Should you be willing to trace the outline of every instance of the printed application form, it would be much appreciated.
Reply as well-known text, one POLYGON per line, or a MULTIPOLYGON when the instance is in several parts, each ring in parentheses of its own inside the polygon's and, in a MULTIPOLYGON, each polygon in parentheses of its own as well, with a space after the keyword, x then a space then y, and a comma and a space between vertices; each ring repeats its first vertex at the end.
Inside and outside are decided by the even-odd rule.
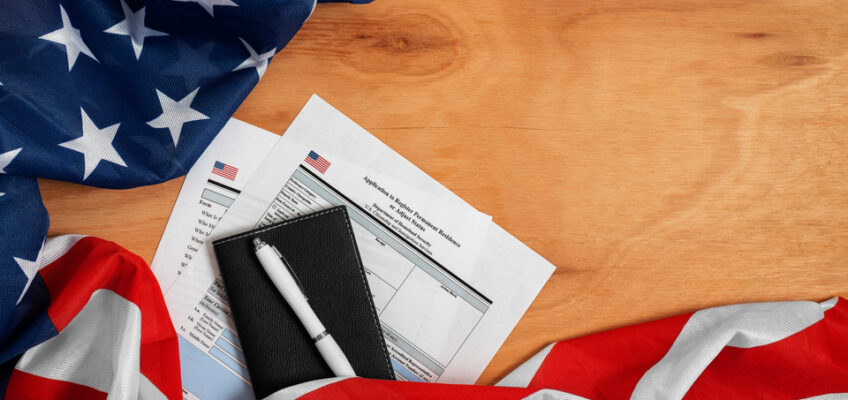
POLYGON ((252 174, 279 138, 278 135, 235 119, 230 119, 196 162, 186 177, 152 262, 151 268, 165 293, 191 261, 217 223, 238 195, 252 174))
POLYGON ((432 221, 420 216, 427 208, 416 208, 400 199, 430 200, 421 204, 435 205, 435 199, 427 199, 426 195, 417 196, 414 189, 338 161, 333 161, 331 168, 341 173, 331 175, 329 170, 322 179, 321 173, 305 165, 298 166, 265 211, 259 217, 257 227, 338 205, 347 206, 375 304, 387 341, 394 346, 390 351, 395 361, 395 371, 406 379, 417 381, 436 381, 491 305, 492 300, 455 274, 446 265, 472 262, 477 259, 479 248, 491 223, 489 217, 466 205, 444 206, 441 212, 453 211, 453 215, 445 215, 443 219, 434 211, 432 221), (375 190, 367 183, 380 182, 383 192, 375 190), (467 245, 465 252, 450 253, 451 249, 461 249, 467 245), (398 357, 408 364, 405 368, 398 364, 398 357))
MULTIPOLYGON (((492 222, 490 217, 476 210, 322 100, 313 96, 249 181, 210 236, 217 238, 338 205, 347 207, 394 368, 398 379, 428 382, 473 383, 511 331, 555 268, 492 222)), ((184 377, 209 366, 209 360, 227 352, 217 342, 238 343, 211 246, 205 244, 165 297, 180 340, 184 377)), ((237 356, 213 364, 227 365, 228 374, 248 379, 237 356)), ((227 398, 241 398, 236 384, 227 398)), ((198 398, 206 397, 187 388, 187 393, 198 398)))

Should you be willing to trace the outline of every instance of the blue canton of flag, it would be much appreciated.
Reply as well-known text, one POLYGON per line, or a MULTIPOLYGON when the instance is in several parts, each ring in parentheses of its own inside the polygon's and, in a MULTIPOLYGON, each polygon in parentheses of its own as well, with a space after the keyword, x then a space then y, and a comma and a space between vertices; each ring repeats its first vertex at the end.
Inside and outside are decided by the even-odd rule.
POLYGON ((12 0, 0 2, 0 398, 4 393, 12 368, 26 350, 57 334, 58 329, 45 314, 50 301, 38 272, 46 260, 44 245, 49 223, 47 213, 40 199, 37 176, 109 188, 124 188, 157 183, 185 174, 265 72, 271 58, 286 45, 315 8, 314 0, 12 0))

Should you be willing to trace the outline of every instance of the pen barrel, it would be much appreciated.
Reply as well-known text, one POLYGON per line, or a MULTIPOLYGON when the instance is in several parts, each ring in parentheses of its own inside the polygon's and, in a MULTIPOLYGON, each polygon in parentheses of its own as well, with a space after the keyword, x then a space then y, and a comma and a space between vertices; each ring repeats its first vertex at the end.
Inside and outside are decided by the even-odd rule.
POLYGON ((336 376, 342 377, 355 376, 355 373, 347 358, 334 339, 326 331, 323 325, 307 302, 306 298, 289 269, 271 246, 266 245, 256 250, 256 254, 263 268, 287 303, 295 313, 305 328, 310 338, 314 340, 317 348, 322 357, 336 376))
POLYGON ((263 268, 285 300, 297 316, 310 337, 314 337, 325 331, 325 328, 308 303, 305 296, 286 265, 276 253, 271 246, 265 246, 255 252, 263 268))
POLYGON ((336 377, 349 377, 356 376, 355 372, 345 355, 331 335, 326 335, 316 341, 316 347, 336 377))

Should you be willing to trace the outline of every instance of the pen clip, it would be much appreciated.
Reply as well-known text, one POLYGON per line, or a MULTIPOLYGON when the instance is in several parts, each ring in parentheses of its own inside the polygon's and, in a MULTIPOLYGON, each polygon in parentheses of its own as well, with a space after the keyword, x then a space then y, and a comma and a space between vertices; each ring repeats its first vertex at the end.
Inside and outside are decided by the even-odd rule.
POLYGON ((296 273, 295 273, 286 259, 279 251, 274 245, 270 245, 272 249, 281 260, 283 264, 288 270, 294 279, 305 299, 309 300, 308 299, 303 286, 299 278, 296 273))

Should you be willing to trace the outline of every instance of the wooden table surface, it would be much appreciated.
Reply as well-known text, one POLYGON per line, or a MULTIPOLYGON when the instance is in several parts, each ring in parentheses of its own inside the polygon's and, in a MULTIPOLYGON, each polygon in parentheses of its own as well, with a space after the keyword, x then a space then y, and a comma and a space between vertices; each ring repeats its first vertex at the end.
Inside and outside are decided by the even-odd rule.
MULTIPOLYGON (((819 301, 834 295, 848 296, 848 10, 840 1, 632 1, 380 0, 370 5, 322 4, 286 49, 275 57, 264 77, 234 117, 281 134, 314 91, 553 263, 558 269, 478 382, 491 384, 548 343, 711 306, 740 302, 806 299, 819 301)), ((183 180, 179 180, 121 192, 42 180, 43 196, 51 217, 51 234, 84 233, 110 239, 151 260, 183 180)))

